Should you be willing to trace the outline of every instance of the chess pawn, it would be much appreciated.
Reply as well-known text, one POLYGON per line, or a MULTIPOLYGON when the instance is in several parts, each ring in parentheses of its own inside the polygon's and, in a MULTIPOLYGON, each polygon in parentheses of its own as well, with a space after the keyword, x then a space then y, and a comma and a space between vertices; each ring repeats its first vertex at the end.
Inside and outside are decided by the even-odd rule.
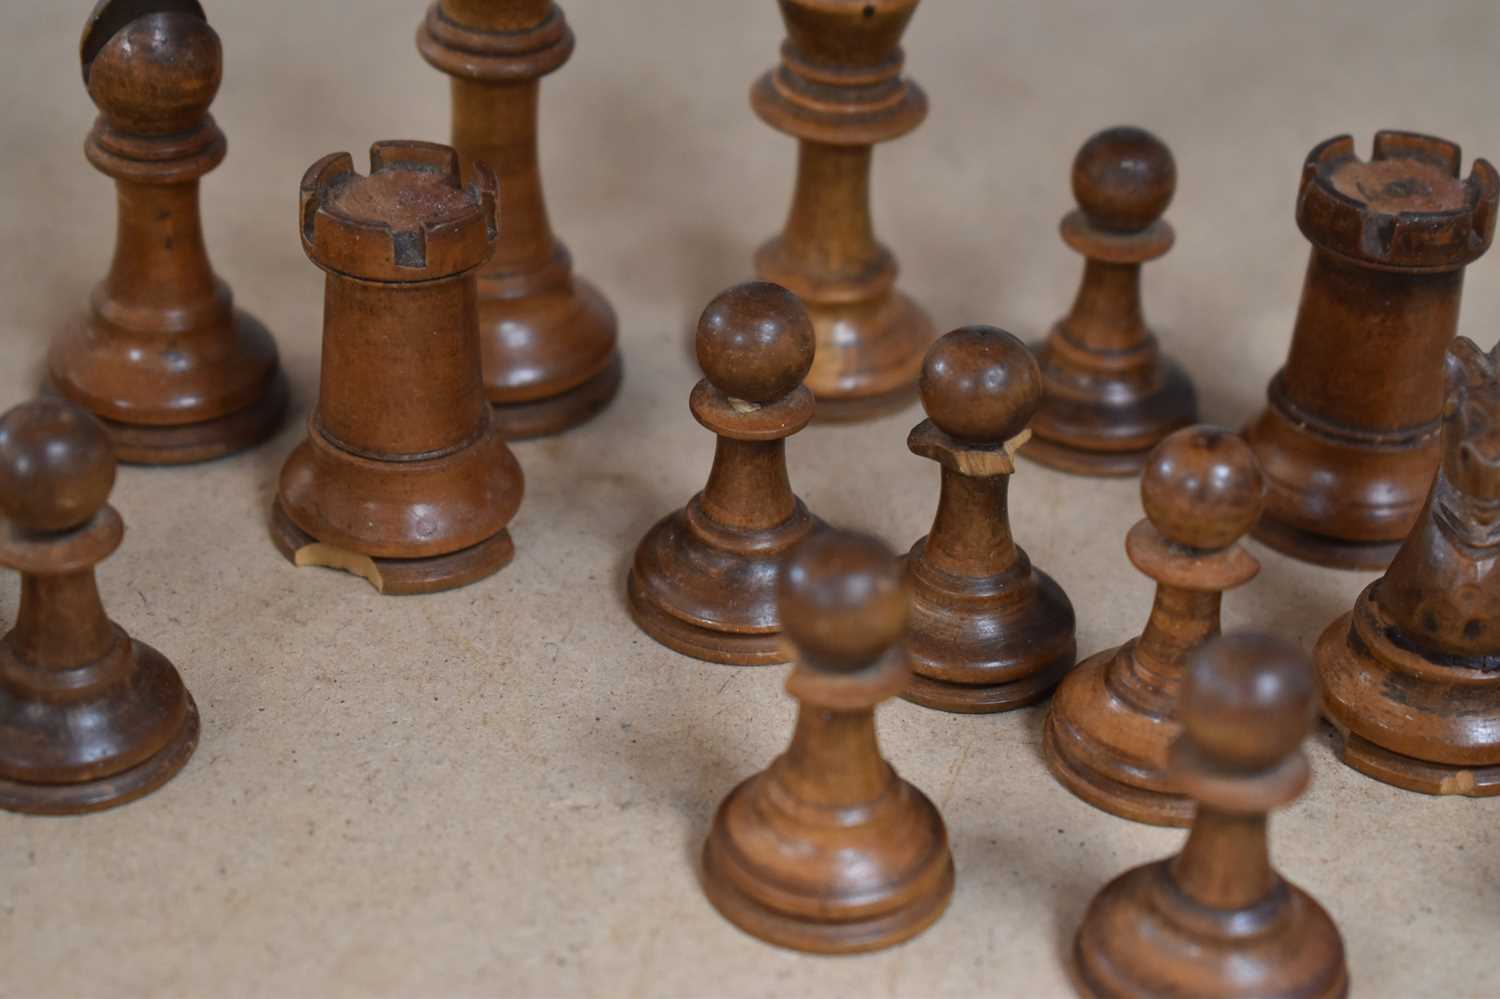
POLYGON ((931 320, 919 306, 895 288, 898 269, 894 256, 874 236, 869 193, 873 144, 893 140, 915 129, 927 115, 927 99, 918 85, 902 77, 903 55, 899 43, 919 0, 779 0, 787 32, 780 66, 764 75, 751 90, 753 110, 769 125, 800 140, 798 170, 792 208, 782 233, 759 250, 754 261, 758 277, 788 287, 807 304, 817 334, 817 354, 806 383, 817 397, 819 418, 833 420, 861 419, 905 404, 912 394, 924 353, 936 335, 931 320))
POLYGON ((213 273, 203 240, 199 199, 200 179, 223 160, 227 141, 208 112, 221 80, 221 43, 195 0, 140 2, 105 0, 94 8, 82 42, 83 72, 88 91, 101 113, 85 145, 89 162, 116 181, 119 198, 117 239, 111 270, 93 292, 88 317, 53 341, 49 355, 49 381, 56 391, 93 412, 106 427, 119 460, 149 464, 177 464, 220 457, 260 443, 277 432, 287 405, 287 389, 273 338, 255 318, 234 308, 230 288, 213 273))
POLYGON ((1168 763, 1169 747, 1182 730, 1176 715, 1186 656, 1203 642, 1219 634, 1222 592, 1249 582, 1260 570, 1257 561, 1238 543, 1259 517, 1265 485, 1254 455, 1241 438, 1216 427, 1194 426, 1173 433, 1152 450, 1140 484, 1145 517, 1129 531, 1125 547, 1134 566, 1158 583, 1150 616, 1140 637, 1087 659, 1066 677, 1051 702, 1044 732, 1043 753, 1054 776, 1083 800, 1113 814, 1152 824, 1185 826, 1192 820, 1193 802, 1174 784, 1168 763))
POLYGON ((780 580, 779 602, 787 636, 799 656, 786 687, 800 705, 791 746, 764 771, 741 783, 718 808, 703 853, 703 886, 718 912, 747 932, 777 945, 819 953, 846 953, 884 948, 917 935, 940 917, 953 892, 954 870, 943 819, 928 797, 897 775, 882 757, 877 744, 874 708, 903 689, 909 669, 900 643, 907 608, 898 565, 884 543, 864 535, 827 530, 803 543, 789 558, 780 580))
POLYGON ((976 325, 948 333, 927 352, 919 386, 927 418, 909 434, 909 449, 941 465, 941 495, 931 533, 915 543, 906 560, 906 575, 913 599, 908 644, 915 674, 904 697, 925 706, 953 712, 996 712, 1024 706, 1044 698, 1076 661, 1075 616, 1067 596, 1051 577, 1033 567, 1025 551, 1014 543, 1008 519, 1008 486, 1016 452, 1028 439, 1027 425, 1042 398, 1042 380, 1035 360, 1020 341, 1004 330, 976 325))
POLYGON ((1345 763, 1385 783, 1429 794, 1500 795, 1500 369, 1500 347, 1486 354, 1462 336, 1449 347, 1440 467, 1420 517, 1385 575, 1364 590, 1351 613, 1341 616, 1323 632, 1315 653, 1326 713, 1341 736, 1345 763))
POLYGON ((747 283, 722 292, 704 311, 697 328, 697 359, 706 376, 691 392, 690 408, 699 422, 719 437, 707 486, 682 509, 657 522, 638 545, 628 580, 630 606, 637 624, 653 638, 680 653, 713 662, 744 666, 785 662, 776 597, 777 571, 785 553, 822 525, 791 491, 785 460, 785 440, 811 422, 815 400, 802 381, 814 360, 814 329, 801 303, 786 289, 767 283, 747 283))
POLYGON ((284 463, 273 515, 273 538, 284 555, 298 565, 323 565, 355 572, 385 594, 423 593, 458 587, 500 570, 514 555, 507 525, 520 505, 524 483, 520 467, 495 426, 480 375, 474 271, 487 259, 495 240, 494 177, 483 164, 475 167, 473 183, 463 187, 457 155, 448 147, 424 142, 381 142, 372 146, 370 176, 359 176, 348 153, 329 155, 311 167, 302 181, 300 218, 303 250, 326 274, 320 396, 305 439, 284 463))
POLYGON ((0 561, 22 575, 16 626, 0 640, 0 809, 39 814, 71 814, 100 810, 127 802, 159 788, 182 768, 198 743, 198 711, 173 664, 153 648, 132 638, 106 616, 96 584, 95 566, 118 548, 125 532, 122 519, 107 501, 115 479, 115 460, 105 428, 82 408, 60 398, 45 398, 15 407, 0 419, 0 561))
POLYGON ((570 252, 551 232, 543 195, 536 141, 540 78, 560 68, 573 53, 574 37, 560 8, 549 0, 436 0, 417 34, 419 52, 429 63, 452 77, 452 140, 469 173, 474 162, 483 161, 498 173, 497 209, 501 219, 495 253, 478 277, 480 342, 486 391, 502 434, 512 440, 556 433, 588 420, 613 400, 623 378, 615 312, 595 286, 573 274, 570 252))
POLYGON ((1079 207, 1063 219, 1061 231, 1064 242, 1087 259, 1081 285, 1070 313, 1056 324, 1045 341, 1035 346, 1047 394, 1032 423, 1033 438, 1021 455, 1060 470, 1087 475, 1132 475, 1139 472, 1153 446, 1174 430, 1195 422, 1197 408, 1194 386, 1179 364, 1163 354, 1142 313, 1141 264, 1166 254, 1175 240, 1171 226, 1161 217, 1175 193, 1176 169, 1170 149, 1155 136, 1139 128, 1115 127, 1094 135, 1079 151, 1072 168, 1072 186, 1079 207))
POLYGON ((1188 841, 1175 857, 1133 869, 1111 882, 1092 901, 1074 943, 1074 980, 1084 996, 1289 997, 1332 999, 1348 994, 1348 977, 1340 932, 1318 902, 1282 877, 1270 864, 1267 835, 1268 811, 1294 801, 1307 786, 1311 770, 1300 748, 1316 713, 1316 692, 1307 659, 1294 646, 1253 633, 1215 637, 1190 654, 1178 712, 1184 730, 1171 749, 1171 767, 1179 786, 1198 802, 1188 841))
POLYGON ((1438 464, 1444 352, 1457 331, 1464 268, 1490 248, 1500 199, 1500 176, 1486 160, 1474 160, 1469 178, 1459 180, 1460 149, 1446 140, 1386 130, 1376 134, 1371 161, 1358 160, 1348 135, 1315 146, 1304 165, 1297 207, 1298 224, 1313 246, 1287 362, 1268 387, 1268 408, 1244 431, 1266 474, 1269 488, 1265 511, 1254 537, 1271 547, 1305 561, 1342 568, 1384 569, 1415 523, 1438 464))

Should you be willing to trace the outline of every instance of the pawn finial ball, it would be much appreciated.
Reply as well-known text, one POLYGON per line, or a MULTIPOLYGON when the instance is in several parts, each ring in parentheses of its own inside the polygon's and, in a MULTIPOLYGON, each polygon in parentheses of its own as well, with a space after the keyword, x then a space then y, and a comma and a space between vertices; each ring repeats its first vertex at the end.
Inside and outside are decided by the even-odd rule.
POLYGON ((1010 333, 995 327, 971 326, 952 331, 938 340, 927 352, 919 384, 924 408, 934 424, 950 437, 967 442, 998 444, 1017 436, 1026 428, 1044 396, 1040 367, 1024 344, 1010 333))
POLYGON ((0 417, 0 513, 25 530, 36 532, 57 532, 79 527, 91 519, 107 501, 115 479, 116 461, 104 427, 89 413, 64 399, 46 398, 22 404, 0 417))
POLYGON ((1264 770, 1282 761, 1297 749, 1310 730, 1317 711, 1317 695, 1311 662, 1295 645, 1262 634, 1240 633, 1221 636, 1199 646, 1188 658, 1186 679, 1180 696, 1179 713, 1186 739, 1204 756, 1231 769, 1247 771, 1264 770))
POLYGON ((1114 127, 1096 134, 1082 146, 1073 163, 1072 182, 1075 197, 1084 214, 1097 226, 1114 231, 1137 232, 1145 229, 1161 217, 1174 196, 1176 183, 1175 161, 1168 147, 1153 134, 1136 127, 1114 127))
POLYGON ((1221 428, 1201 425, 1180 429, 1160 442, 1150 453, 1141 480, 1142 505, 1148 518, 1160 533, 1175 543, 1197 549, 1223 549, 1234 543, 1252 528, 1260 516, 1265 488, 1263 473, 1253 451, 1241 437, 1221 428))
POLYGON ((137 135, 167 135, 190 131, 201 122, 218 91, 222 70, 222 52, 219 36, 203 17, 183 11, 144 14, 118 29, 85 66, 88 93, 113 127, 137 135))
POLYGON ((902 638, 907 621, 908 601, 896 555, 879 539, 855 532, 825 531, 814 535, 793 550, 781 572, 777 603, 785 632, 806 659, 825 669, 856 670, 873 662, 902 638))
POLYGON ((781 286, 766 282, 751 282, 728 289, 710 303, 699 320, 696 343, 697 360, 709 381, 727 396, 760 405, 783 399, 798 387, 811 369, 815 348, 814 331, 810 317, 798 297, 781 286))

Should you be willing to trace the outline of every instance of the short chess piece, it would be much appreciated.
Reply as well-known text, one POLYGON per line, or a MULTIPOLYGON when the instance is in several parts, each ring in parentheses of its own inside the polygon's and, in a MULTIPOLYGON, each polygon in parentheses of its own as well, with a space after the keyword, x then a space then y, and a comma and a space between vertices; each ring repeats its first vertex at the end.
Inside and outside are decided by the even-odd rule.
POLYGON ((1337 619, 1324 632, 1315 651, 1325 711, 1340 735, 1344 762, 1365 774, 1398 787, 1429 794, 1500 795, 1500 347, 1486 354, 1462 336, 1449 347, 1440 466, 1421 516, 1386 573, 1362 592, 1352 612, 1337 619))
POLYGON ((119 547, 125 531, 121 517, 107 501, 115 480, 116 464, 107 432, 87 411, 63 399, 45 398, 16 407, 0 418, 0 562, 22 575, 16 626, 0 640, 0 809, 37 814, 74 814, 109 808, 148 794, 177 774, 195 750, 200 729, 197 709, 174 666, 158 651, 128 635, 104 613, 94 568, 119 547))
POLYGON ((633 618, 652 638, 683 654, 718 663, 741 665, 773 664, 786 661, 776 597, 777 572, 785 554, 822 525, 790 489, 785 456, 785 440, 808 425, 814 415, 814 397, 802 383, 814 359, 814 330, 805 309, 791 292, 770 283, 748 283, 723 292, 704 311, 697 328, 697 357, 706 376, 693 390, 689 404, 695 418, 719 438, 707 486, 683 508, 659 521, 639 543, 627 583, 633 618))
POLYGON ((1016 452, 1029 438, 1028 424, 1042 399, 1042 380, 1036 362, 1021 342, 1007 332, 991 327, 967 327, 946 334, 927 353, 919 385, 928 417, 909 434, 909 450, 941 465, 941 494, 931 532, 913 546, 906 560, 906 575, 913 596, 908 644, 915 674, 904 697, 924 706, 952 712, 997 712, 1025 706, 1044 698, 1075 663, 1075 615, 1068 597, 1051 577, 1034 567, 1025 551, 1015 544, 1008 519, 1008 491, 1016 452))
POLYGON ((1236 435, 1211 426, 1194 426, 1174 432, 1151 451, 1140 484, 1145 517, 1128 532, 1125 549, 1135 567, 1158 583, 1147 625, 1138 638, 1084 660, 1061 684, 1050 704, 1043 737, 1044 756, 1053 775, 1072 792, 1098 808, 1135 821, 1183 827, 1191 822, 1194 802, 1173 782, 1168 751, 1181 731, 1176 712, 1188 654, 1219 633, 1223 591, 1248 583, 1260 570, 1257 561, 1238 543, 1257 521, 1263 500, 1264 481, 1252 450, 1236 435))
POLYGON ((793 205, 782 233, 759 250, 755 259, 757 277, 788 287, 806 303, 817 333, 817 355, 806 383, 817 397, 820 420, 859 420, 903 406, 911 400, 924 353, 936 335, 931 320, 919 305, 895 288, 898 268, 892 253, 875 239, 871 214, 870 181, 874 144, 896 139, 915 129, 927 116, 927 99, 917 84, 904 78, 900 41, 919 0, 779 0, 787 32, 780 66, 764 75, 752 89, 752 107, 767 124, 799 140, 799 161, 793 205))
POLYGON ((829 530, 809 539, 790 556, 780 580, 779 601, 787 635, 798 656, 786 689, 800 704, 791 746, 764 771, 741 783, 719 806, 704 848, 702 879, 707 896, 721 914, 746 932, 780 946, 819 953, 851 953, 888 947, 919 934, 943 914, 954 889, 954 869, 943 819, 925 794, 898 776, 879 753, 874 707, 903 690, 909 670, 900 642, 907 608, 897 563, 886 545, 869 536, 829 530))
POLYGON ((495 240, 494 175, 479 164, 468 187, 461 182, 458 156, 448 147, 424 142, 381 142, 372 146, 370 175, 359 176, 348 153, 332 154, 310 167, 301 184, 301 233, 304 252, 326 274, 320 395, 304 440, 283 465, 273 516, 273 539, 283 554, 297 565, 321 565, 358 573, 384 594, 425 593, 462 586, 496 572, 511 560, 514 549, 507 527, 523 497, 523 473, 494 423, 480 374, 474 271, 488 258, 495 240))
POLYGON ((1269 384, 1267 409, 1244 431, 1268 478, 1266 510, 1253 536, 1271 547, 1302 560, 1339 568, 1384 569, 1415 524, 1439 461, 1439 433, 1444 391, 1444 352, 1457 332, 1464 268, 1486 252, 1493 238, 1500 195, 1500 176, 1485 159, 1474 160, 1469 178, 1460 180, 1461 150, 1444 140, 1402 132, 1378 132, 1370 161, 1360 160, 1348 135, 1315 146, 1305 162, 1297 206, 1297 223, 1313 246, 1287 363, 1269 384))
POLYGON ((502 434, 511 440, 562 432, 595 416, 613 400, 623 379, 615 313, 599 289, 573 273, 570 252, 552 233, 543 196, 537 145, 540 78, 560 68, 573 53, 574 37, 561 9, 550 0, 436 0, 418 31, 418 49, 427 61, 452 77, 452 140, 469 172, 475 160, 486 163, 498 173, 497 208, 502 219, 495 252, 478 277, 480 341, 486 390, 502 434))
POLYGON ((226 140, 208 111, 221 80, 222 44, 195 0, 105 0, 94 8, 82 42, 83 72, 88 91, 101 113, 85 145, 89 162, 116 181, 119 197, 117 240, 111 270, 93 292, 88 316, 54 340, 49 355, 49 382, 55 391, 90 410, 106 426, 119 461, 148 464, 179 464, 216 458, 259 444, 279 430, 287 405, 287 387, 273 338, 254 317, 234 308, 230 288, 214 274, 207 254, 200 221, 199 180, 225 158, 226 140))
POLYGON ((1168 434, 1197 420, 1195 388, 1182 367, 1164 353, 1144 316, 1141 299, 1141 265, 1167 253, 1174 241, 1174 231, 1162 217, 1176 190, 1176 168, 1171 152, 1159 138, 1137 127, 1113 127, 1091 137, 1080 150, 1072 167, 1072 184, 1078 208, 1062 220, 1063 242, 1086 258, 1082 282, 1070 312, 1054 326, 1045 341, 1035 345, 1047 393, 1032 423, 1033 437, 1021 455, 1066 472, 1099 476, 1138 474, 1152 448, 1168 434))
POLYGON ((1171 765, 1181 787, 1199 803, 1183 850, 1172 858, 1133 869, 1111 882, 1093 899, 1075 940, 1073 972, 1081 994, 1093 997, 1154 996, 1334 999, 1348 995, 1348 976, 1340 931, 1317 901, 1279 875, 1269 860, 1267 828, 1269 811, 1294 801, 1309 783, 1310 767, 1300 747, 1316 714, 1316 690, 1306 657, 1292 645, 1255 634, 1236 634, 1213 639, 1191 653, 1178 711, 1184 732, 1172 746, 1171 765))

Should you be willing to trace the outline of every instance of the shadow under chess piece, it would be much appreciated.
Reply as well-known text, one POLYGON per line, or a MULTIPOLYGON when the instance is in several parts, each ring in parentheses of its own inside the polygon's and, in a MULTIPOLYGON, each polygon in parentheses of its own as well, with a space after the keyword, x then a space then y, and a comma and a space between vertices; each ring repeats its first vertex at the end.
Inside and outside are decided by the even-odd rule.
POLYGON ((1042 745, 1050 771, 1069 790, 1096 807, 1133 820, 1161 825, 1185 826, 1192 820, 1193 802, 1174 784, 1168 765, 1169 747, 1181 731, 1176 715, 1186 656, 1203 642, 1219 634, 1222 592, 1251 581, 1260 564, 1238 543, 1259 518, 1265 483, 1253 453, 1240 437, 1216 427, 1196 426, 1174 432, 1151 452, 1140 484, 1145 517, 1128 532, 1125 549, 1135 567, 1158 583, 1150 616, 1141 637, 1086 659, 1062 683, 1050 704, 1042 745))
POLYGON ((1033 436, 1021 456, 1067 472, 1101 476, 1137 474, 1152 447, 1172 431, 1192 423, 1198 414, 1194 386, 1182 368, 1163 353, 1142 312, 1141 265, 1168 253, 1175 239, 1173 229, 1161 217, 1175 193, 1176 167, 1169 148, 1152 134, 1136 127, 1115 127, 1094 135, 1079 151, 1072 167, 1072 186, 1079 208, 1064 218, 1061 229, 1064 242, 1087 258, 1082 281, 1070 313, 1056 324, 1045 341, 1035 345, 1047 392, 1032 424, 1033 436))
POLYGON ((723 292, 704 310, 697 329, 697 357, 706 376, 693 390, 689 405, 698 422, 718 436, 713 464, 706 487, 680 510, 659 521, 639 543, 628 578, 630 606, 636 622, 649 636, 680 653, 713 662, 741 665, 771 664, 786 661, 775 594, 778 567, 785 553, 822 525, 790 490, 784 442, 812 421, 815 399, 802 382, 815 356, 812 324, 797 297, 770 283, 747 283, 723 292))
POLYGON ((1500 371, 1500 346, 1486 354, 1460 336, 1447 353, 1447 390, 1439 471, 1417 523, 1384 576, 1365 589, 1352 610, 1326 628, 1315 651, 1326 712, 1342 737, 1344 762, 1367 775, 1402 788, 1430 794, 1500 795, 1500 371))
POLYGON ((0 642, 0 809, 41 814, 77 814, 120 805, 157 789, 181 769, 197 745, 199 714, 175 667, 154 648, 133 639, 105 615, 96 583, 95 566, 118 548, 125 530, 120 516, 107 502, 115 477, 115 461, 105 429, 84 410, 62 399, 50 398, 23 404, 0 418, 0 563, 21 573, 20 605, 15 626, 0 642))
POLYGON ((1016 451, 1028 438, 1027 425, 1043 395, 1038 365, 1022 343, 1004 330, 975 326, 950 332, 933 345, 926 357, 919 387, 928 417, 908 435, 909 449, 941 465, 941 495, 931 532, 915 544, 906 558, 906 574, 913 598, 908 642, 914 673, 905 698, 927 707, 956 712, 996 712, 1024 706, 1045 697, 1074 663, 1076 655, 1074 611, 1066 595, 1051 577, 1033 567, 1025 551, 1014 543, 1008 518, 1008 488, 1016 451))
POLYGON ((177 464, 217 458, 260 443, 279 430, 289 398, 274 339, 256 319, 234 308, 230 288, 213 273, 204 242, 200 216, 200 179, 224 159, 227 141, 208 111, 221 82, 222 44, 195 0, 105 0, 94 8, 81 45, 87 90, 101 112, 85 146, 89 162, 116 181, 119 207, 116 244, 110 272, 92 293, 89 316, 53 341, 48 360, 50 384, 57 392, 95 413, 109 433, 119 461, 149 464, 177 464))
POLYGON ((879 753, 874 707, 902 691, 909 673, 901 643, 907 603, 895 557, 882 542, 864 535, 826 530, 802 544, 790 555, 780 580, 779 603, 787 637, 799 656, 786 689, 801 704, 790 748, 764 771, 740 784, 719 807, 703 852, 703 887, 719 913, 747 932, 777 945, 819 953, 852 953, 890 946, 919 934, 943 914, 954 888, 954 870, 943 819, 928 798, 897 775, 879 753))
POLYGON ((1177 856, 1133 869, 1108 884, 1092 901, 1075 940, 1073 973, 1081 994, 1100 997, 1171 996, 1223 999, 1281 996, 1303 999, 1334 999, 1348 994, 1348 977, 1342 939, 1330 916, 1312 897, 1282 878, 1270 862, 1267 833, 1268 812, 1296 800, 1308 783, 1311 769, 1300 747, 1316 714, 1316 689, 1306 657, 1292 645, 1260 635, 1236 634, 1212 639, 1190 654, 1178 712, 1183 731, 1171 749, 1171 768, 1178 785, 1199 803, 1188 839, 1177 856))

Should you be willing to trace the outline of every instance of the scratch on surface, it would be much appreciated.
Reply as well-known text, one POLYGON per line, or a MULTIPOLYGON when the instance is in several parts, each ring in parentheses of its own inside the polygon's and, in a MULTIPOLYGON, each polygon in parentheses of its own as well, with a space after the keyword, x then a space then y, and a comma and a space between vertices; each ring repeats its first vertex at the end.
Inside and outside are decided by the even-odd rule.
POLYGON ((972 730, 969 736, 964 742, 960 754, 950 772, 939 807, 940 812, 946 809, 956 786, 958 778, 972 751, 976 738, 972 730))

